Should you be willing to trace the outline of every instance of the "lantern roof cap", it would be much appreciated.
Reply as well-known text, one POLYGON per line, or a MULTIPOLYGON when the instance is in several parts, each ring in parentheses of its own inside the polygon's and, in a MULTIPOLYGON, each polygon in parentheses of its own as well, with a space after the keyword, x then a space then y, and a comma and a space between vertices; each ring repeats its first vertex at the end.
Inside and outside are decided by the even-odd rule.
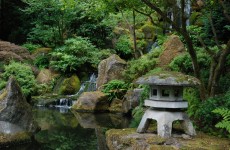
POLYGON ((200 81, 196 78, 192 76, 183 74, 183 73, 171 71, 157 71, 159 72, 155 72, 148 74, 147 74, 141 77, 136 80, 136 83, 141 84, 158 85, 163 85, 180 86, 195 86, 200 85, 200 81))

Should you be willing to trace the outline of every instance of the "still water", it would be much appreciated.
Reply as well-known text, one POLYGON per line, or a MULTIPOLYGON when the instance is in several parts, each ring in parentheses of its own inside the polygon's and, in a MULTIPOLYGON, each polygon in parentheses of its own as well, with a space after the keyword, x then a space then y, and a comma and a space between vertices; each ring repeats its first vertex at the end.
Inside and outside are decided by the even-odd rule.
POLYGON ((112 128, 125 128, 129 127, 130 119, 119 114, 100 113, 98 114, 86 113, 82 113, 72 112, 66 109, 66 110, 42 108, 35 108, 33 112, 36 120, 41 128, 41 131, 36 134, 34 138, 34 142, 14 147, 7 148, 6 150, 106 150, 105 135, 105 131, 112 128))

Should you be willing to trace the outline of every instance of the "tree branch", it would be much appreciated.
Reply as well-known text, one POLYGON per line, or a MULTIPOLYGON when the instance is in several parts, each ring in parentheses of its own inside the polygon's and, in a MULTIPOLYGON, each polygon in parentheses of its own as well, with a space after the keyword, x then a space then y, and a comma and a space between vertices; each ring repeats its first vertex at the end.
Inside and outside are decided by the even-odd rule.
POLYGON ((224 0, 219 0, 219 2, 223 8, 223 12, 228 21, 230 22, 230 16, 228 15, 228 11, 226 10, 228 10, 225 5, 223 1, 224 0))

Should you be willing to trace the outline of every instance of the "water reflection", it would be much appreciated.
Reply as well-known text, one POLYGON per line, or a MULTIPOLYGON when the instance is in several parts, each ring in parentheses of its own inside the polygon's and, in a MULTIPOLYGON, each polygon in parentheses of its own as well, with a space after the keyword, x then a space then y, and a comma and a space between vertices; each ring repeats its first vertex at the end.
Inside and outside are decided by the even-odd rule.
POLYGON ((56 149, 61 150, 106 150, 105 135, 105 131, 110 128, 124 128, 129 126, 129 119, 117 114, 98 114, 71 112, 67 109, 60 112, 60 110, 56 108, 48 108, 43 107, 39 108, 34 108, 33 113, 35 118, 41 128, 41 131, 35 135, 35 139, 37 142, 20 146, 7 148, 7 150, 11 149, 14 150, 52 150, 56 149))

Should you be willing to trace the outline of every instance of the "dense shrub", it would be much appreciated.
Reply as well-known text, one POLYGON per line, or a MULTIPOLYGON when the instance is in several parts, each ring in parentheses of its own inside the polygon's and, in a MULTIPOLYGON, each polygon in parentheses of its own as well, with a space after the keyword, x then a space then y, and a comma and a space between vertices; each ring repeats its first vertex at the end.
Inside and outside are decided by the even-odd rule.
POLYGON ((35 77, 32 71, 31 67, 30 67, 27 65, 19 62, 15 62, 13 61, 9 63, 11 64, 5 66, 5 71, 2 75, 2 79, 5 81, 7 81, 10 76, 14 76, 18 82, 21 88, 22 88, 22 92, 27 96, 33 93, 36 87, 36 84, 35 77))
POLYGON ((88 40, 84 38, 80 37, 75 37, 77 38, 71 38, 66 40, 64 46, 55 49, 55 51, 51 53, 52 57, 52 59, 50 63, 51 67, 52 67, 56 70, 63 72, 72 72, 78 70, 82 67, 84 66, 87 67, 96 67, 100 60, 100 55, 101 57, 100 51, 88 40))
POLYGON ((141 58, 134 60, 129 61, 128 64, 127 68, 124 72, 124 76, 126 80, 130 82, 145 74, 149 71, 155 68, 156 64, 157 63, 155 57, 154 59, 154 54, 155 53, 151 52, 147 54, 142 56, 141 58))
POLYGON ((103 85, 103 89, 102 92, 103 92, 108 96, 108 100, 111 101, 115 98, 122 99, 127 91, 129 87, 129 84, 125 83, 124 81, 118 80, 112 80, 106 84, 103 85))
POLYGON ((128 35, 123 35, 119 37, 115 45, 115 50, 118 52, 116 53, 122 57, 128 58, 126 57, 131 56, 132 52, 132 48, 130 39, 128 35))
POLYGON ((37 56, 36 57, 34 60, 34 65, 38 67, 39 68, 48 68, 49 67, 50 55, 48 54, 40 54, 37 56))
POLYGON ((36 50, 36 49, 41 47, 41 45, 30 43, 26 43, 21 46, 27 48, 28 51, 32 53, 32 52, 36 50))
POLYGON ((228 91, 225 95, 214 97, 208 99, 203 102, 200 102, 200 104, 196 106, 196 110, 194 112, 193 117, 195 120, 196 124, 198 127, 200 129, 208 133, 216 135, 226 135, 226 130, 220 129, 221 130, 217 130, 215 127, 216 124, 222 120, 222 118, 220 115, 213 113, 213 110, 217 108, 228 109, 230 108, 230 91, 228 91))

